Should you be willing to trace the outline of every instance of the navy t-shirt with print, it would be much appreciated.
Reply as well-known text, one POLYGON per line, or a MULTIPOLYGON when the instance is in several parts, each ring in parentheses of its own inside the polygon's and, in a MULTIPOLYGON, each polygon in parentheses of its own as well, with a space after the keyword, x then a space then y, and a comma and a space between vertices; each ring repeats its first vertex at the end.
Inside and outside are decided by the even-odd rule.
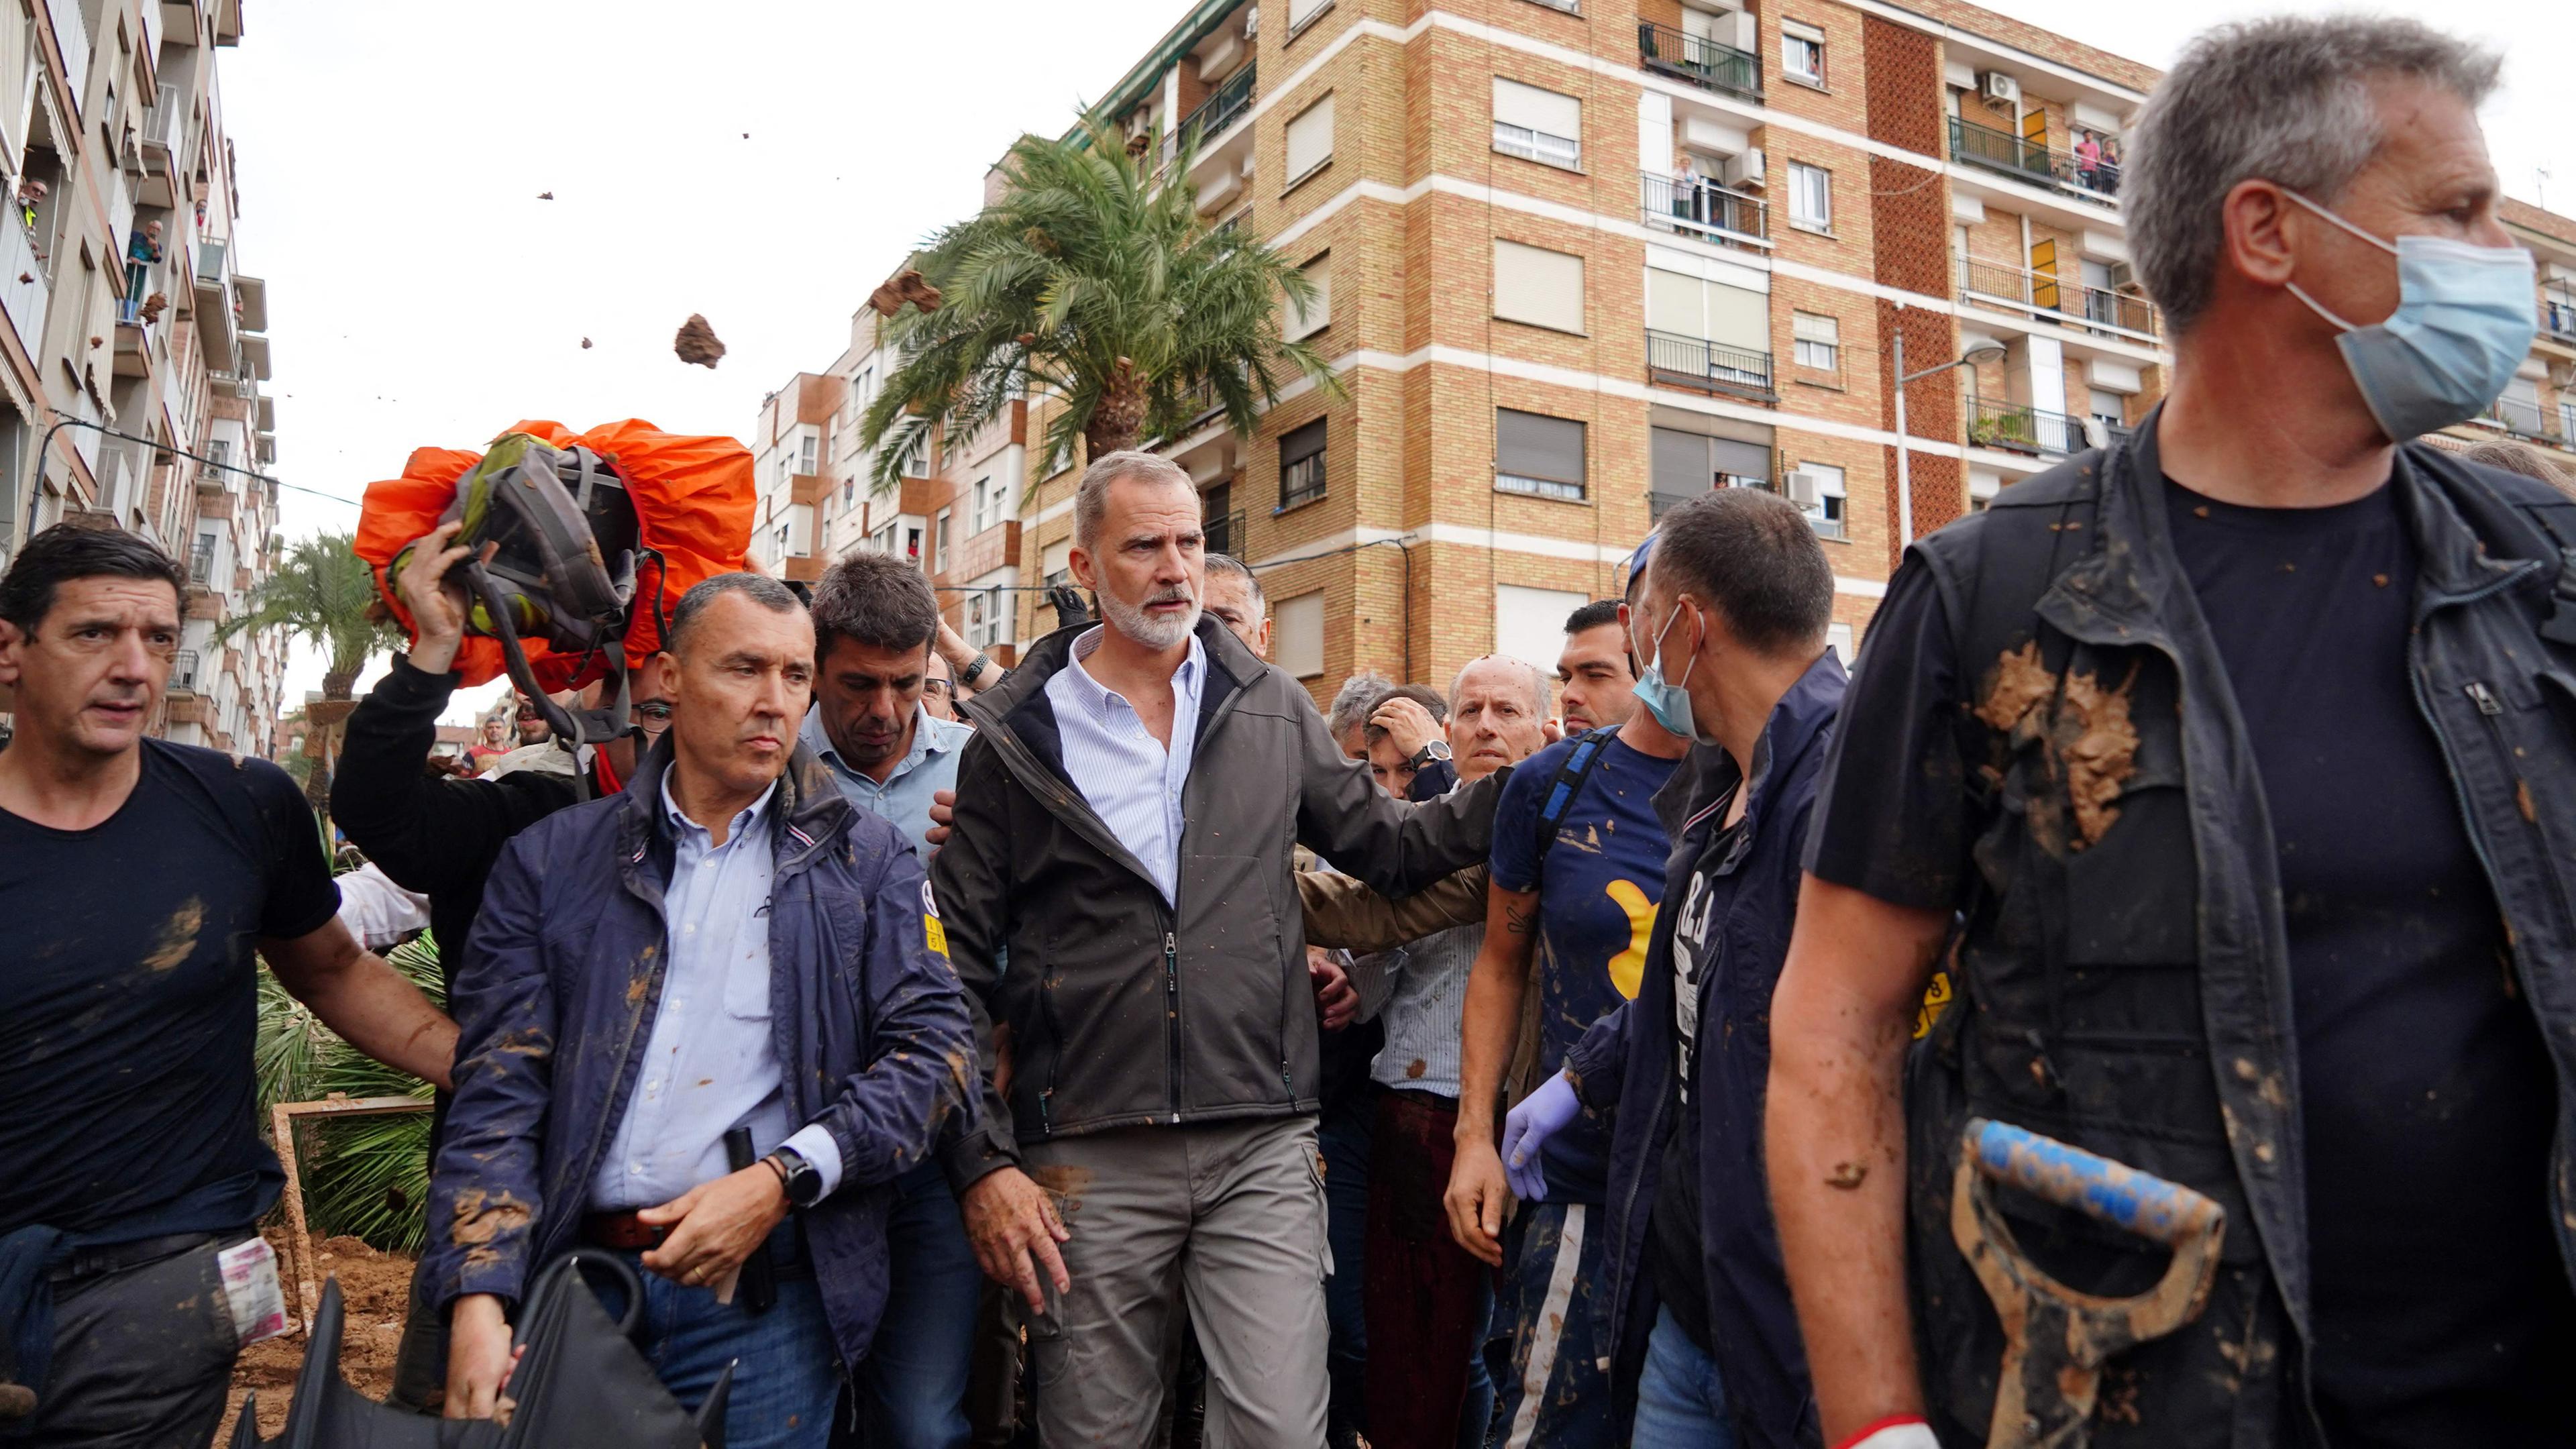
POLYGON ((248 1225, 274 1203, 281 1174, 257 1129, 253 1057, 257 1009, 256 944, 261 937, 293 939, 325 926, 339 906, 311 811, 294 782, 274 764, 145 739, 138 783, 114 815, 86 831, 55 830, 0 809, 0 1075, 0 1234, 39 1222, 71 1233, 115 1233, 179 1216, 248 1225))
MULTIPOLYGON (((1646 755, 1613 738, 1557 822, 1555 843, 1540 861, 1540 811, 1579 741, 1568 740, 1539 751, 1511 774, 1498 801, 1492 837, 1492 882, 1507 891, 1541 890, 1538 945, 1533 975, 1540 994, 1538 1081, 1558 1071, 1565 1055, 1593 1023, 1636 995, 1665 877, 1668 842, 1652 800, 1680 762, 1646 755)), ((1609 1123, 1588 1109, 1548 1140, 1541 1155, 1551 1202, 1599 1203, 1607 1192, 1609 1123)))

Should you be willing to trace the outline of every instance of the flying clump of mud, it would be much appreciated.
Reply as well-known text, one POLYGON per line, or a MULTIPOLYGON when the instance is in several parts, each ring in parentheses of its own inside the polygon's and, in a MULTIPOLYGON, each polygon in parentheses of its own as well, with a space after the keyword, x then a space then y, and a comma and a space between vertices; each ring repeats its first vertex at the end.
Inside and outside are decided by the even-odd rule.
POLYGON ((675 354, 682 362, 715 368, 727 349, 701 314, 692 314, 677 332, 674 343, 675 354))

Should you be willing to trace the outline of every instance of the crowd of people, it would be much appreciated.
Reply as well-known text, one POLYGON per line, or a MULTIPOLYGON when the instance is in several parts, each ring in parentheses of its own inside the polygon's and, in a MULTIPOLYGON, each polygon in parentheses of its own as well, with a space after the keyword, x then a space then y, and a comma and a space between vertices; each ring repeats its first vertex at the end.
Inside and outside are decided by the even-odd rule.
MULTIPOLYGON (((2414 21, 2266 21, 2205 36, 2149 100, 2123 174, 2138 265, 2176 332, 2168 398, 2132 439, 2070 459, 1912 547, 1878 605, 1856 674, 1828 646, 1838 580, 1804 513, 1766 490, 1725 488, 1677 504, 1565 629, 1554 669, 1487 654, 1440 682, 1351 677, 1327 706, 1275 665, 1260 572, 1205 548, 1195 485, 1150 452, 1094 458, 1073 492, 1071 573, 1097 606, 1002 667, 956 638, 917 567, 857 553, 804 596, 757 572, 716 575, 679 597, 623 738, 468 777, 426 768, 467 623, 452 524, 419 541, 392 580, 415 637, 349 718, 331 814, 378 871, 429 902, 446 1013, 348 932, 305 803, 278 768, 144 737, 180 638, 183 572, 145 539, 66 525, 32 538, 0 581, 0 670, 16 719, 0 790, 0 1440, 47 1445, 205 1443, 266 1270, 256 1229, 281 1187, 251 1116, 253 957, 355 1047, 440 1088, 431 1195, 393 1402, 458 1419, 507 1413, 516 1308, 540 1268, 576 1247, 637 1268, 636 1343, 684 1405, 730 1375, 730 1446, 1039 1444, 1907 1449, 1986 1442, 2016 1353, 1962 1239, 1975 1123, 2012 1123, 2204 1195, 2224 1211, 2223 1249, 2185 1328, 2121 1350, 2083 1401, 2094 1443, 2284 1445, 2570 1443, 2554 1374, 2576 1355, 2576 1207, 2558 1169, 2576 1145, 2576 497, 2412 440, 2483 409, 2529 347, 2531 261, 2508 244, 2475 116, 2497 62, 2414 21)), ((2008 1252, 2099 1296, 2153 1284, 2167 1246, 2035 1195, 2002 1195, 2008 1252)))

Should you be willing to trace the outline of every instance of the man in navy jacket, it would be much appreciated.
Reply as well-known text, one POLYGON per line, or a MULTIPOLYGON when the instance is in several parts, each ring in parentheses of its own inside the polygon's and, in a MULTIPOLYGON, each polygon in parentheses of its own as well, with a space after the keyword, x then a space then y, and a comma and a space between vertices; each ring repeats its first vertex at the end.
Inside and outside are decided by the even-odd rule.
POLYGON ((967 1013, 917 856, 899 833, 790 758, 810 696, 815 640, 804 608, 775 580, 733 573, 696 585, 674 611, 666 666, 673 725, 621 795, 554 814, 514 839, 493 872, 454 1002, 463 1020, 456 1093, 432 1184, 430 1278, 453 1317, 447 1407, 451 1418, 492 1414, 511 1363, 506 1314, 541 1265, 573 1246, 627 1254, 646 1273, 643 1339, 667 1388, 691 1405, 735 1362, 726 1437, 731 1445, 822 1445, 842 1372, 864 1356, 884 1306, 888 1269, 885 1229, 894 1180, 919 1163, 973 1071, 967 1013))

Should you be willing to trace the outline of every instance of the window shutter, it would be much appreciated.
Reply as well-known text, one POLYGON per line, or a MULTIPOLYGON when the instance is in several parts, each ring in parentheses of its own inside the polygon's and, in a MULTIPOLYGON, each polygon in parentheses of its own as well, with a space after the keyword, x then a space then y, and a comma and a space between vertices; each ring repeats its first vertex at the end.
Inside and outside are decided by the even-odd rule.
POLYGON ((1708 340, 1732 347, 1767 354, 1772 350, 1770 327, 1769 299, 1766 294, 1715 282, 1704 283, 1708 321, 1704 335, 1708 340))
POLYGON ((1686 496, 1709 489, 1713 484, 1714 470, 1711 466, 1709 439, 1701 435, 1657 426, 1651 430, 1651 489, 1658 494, 1686 496))
POLYGON ((1301 270, 1306 278, 1316 286, 1317 294, 1312 304, 1304 307, 1291 306, 1290 326, 1284 331, 1287 340, 1299 340, 1326 326, 1330 320, 1331 280, 1330 253, 1324 253, 1309 261, 1301 270))
POLYGON ((1280 668, 1294 678, 1311 678, 1324 673, 1324 593, 1319 590, 1279 602, 1273 610, 1275 659, 1280 668))
POLYGON ((1793 316, 1794 337, 1799 340, 1833 345, 1838 344, 1838 320, 1831 317, 1796 312, 1793 316))
POLYGON ((1579 140, 1581 135, 1581 105, 1576 98, 1496 76, 1493 81, 1495 121, 1562 138, 1579 140))
POLYGON ((1713 471, 1735 477, 1768 480, 1772 472, 1772 454, 1768 448, 1760 444, 1725 438, 1710 438, 1709 443, 1713 471))
POLYGON ((1584 260, 1579 256, 1550 251, 1497 238, 1494 249, 1495 316, 1576 333, 1584 332, 1584 260))
POLYGON ((1326 419, 1319 418, 1282 436, 1280 440, 1280 464, 1284 468, 1326 451, 1326 419))
POLYGON ((1327 162, 1333 154, 1334 136, 1334 97, 1329 93, 1289 122, 1286 135, 1286 178, 1292 182, 1327 162))
POLYGON ((1510 409, 1497 409, 1498 473, 1581 486, 1585 482, 1585 423, 1510 409))

